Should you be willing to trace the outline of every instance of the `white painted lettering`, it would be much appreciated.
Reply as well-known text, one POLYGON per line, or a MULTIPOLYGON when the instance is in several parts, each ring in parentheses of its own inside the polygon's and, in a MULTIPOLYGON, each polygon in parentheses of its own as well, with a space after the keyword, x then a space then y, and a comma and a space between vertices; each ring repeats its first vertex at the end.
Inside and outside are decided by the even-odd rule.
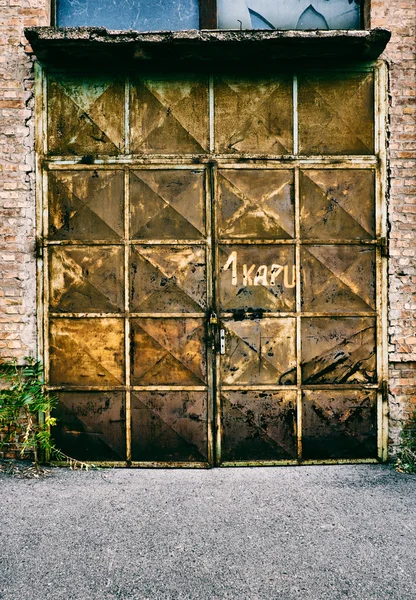
POLYGON ((289 267, 287 264, 284 268, 284 279, 283 283, 284 287, 289 288, 294 288, 296 284, 296 273, 295 266, 292 266, 292 280, 289 284, 289 267))
POLYGON ((270 285, 275 285, 277 277, 283 272, 284 268, 284 266, 277 264, 272 264, 270 276, 270 285))
POLYGON ((237 285, 237 251, 232 251, 227 261, 223 267, 223 271, 224 271, 228 270, 232 265, 232 285, 235 286, 237 285))
POLYGON ((249 286, 253 285, 253 280, 252 276, 255 269, 255 264, 252 264, 250 268, 248 270, 246 264, 243 264, 243 286, 249 286))
POLYGON ((258 269, 256 275, 254 279, 254 286, 263 285, 263 286, 267 286, 268 285, 268 281, 267 277, 268 273, 268 267, 265 265, 260 265, 258 269))

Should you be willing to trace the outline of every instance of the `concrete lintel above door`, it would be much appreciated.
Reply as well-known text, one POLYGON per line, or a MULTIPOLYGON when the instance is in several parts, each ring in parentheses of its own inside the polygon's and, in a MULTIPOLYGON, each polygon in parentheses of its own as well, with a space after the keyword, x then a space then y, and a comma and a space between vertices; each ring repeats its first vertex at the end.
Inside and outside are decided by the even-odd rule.
POLYGON ((25 29, 25 33, 39 61, 46 66, 86 70, 115 66, 119 69, 126 66, 137 64, 186 66, 197 63, 199 68, 205 64, 211 68, 226 65, 240 65, 246 68, 248 64, 266 66, 282 66, 282 62, 308 61, 317 66, 317 62, 351 62, 376 60, 381 54, 392 36, 388 29, 377 28, 369 30, 310 30, 306 31, 224 30, 193 30, 176 32, 164 31, 160 32, 110 31, 104 28, 85 27, 79 28, 33 27, 25 29))

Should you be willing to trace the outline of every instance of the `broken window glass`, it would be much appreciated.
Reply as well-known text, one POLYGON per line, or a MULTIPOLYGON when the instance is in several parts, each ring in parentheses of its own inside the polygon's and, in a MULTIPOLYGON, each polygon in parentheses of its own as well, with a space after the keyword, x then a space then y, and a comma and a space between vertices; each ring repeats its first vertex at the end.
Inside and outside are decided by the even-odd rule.
POLYGON ((63 27, 97 26, 115 30, 130 30, 142 31, 199 29, 199 0, 137 0, 57 0, 56 17, 57 25, 63 27))
POLYGON ((300 29, 304 30, 311 29, 359 29, 361 25, 360 0, 218 0, 218 29, 272 29, 293 30, 300 29))

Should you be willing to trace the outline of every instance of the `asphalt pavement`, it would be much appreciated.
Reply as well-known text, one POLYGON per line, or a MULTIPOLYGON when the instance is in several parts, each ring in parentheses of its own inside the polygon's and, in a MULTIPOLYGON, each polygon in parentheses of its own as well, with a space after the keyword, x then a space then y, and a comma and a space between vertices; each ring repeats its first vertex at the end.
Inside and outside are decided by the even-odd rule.
POLYGON ((128 470, 118 469, 83 472, 56 468, 44 479, 21 479, 0 475, 0 596, 1 600, 226 599, 338 600, 347 598, 361 600, 416 600, 416 476, 398 474, 390 466, 376 465, 329 466, 195 470, 128 470))

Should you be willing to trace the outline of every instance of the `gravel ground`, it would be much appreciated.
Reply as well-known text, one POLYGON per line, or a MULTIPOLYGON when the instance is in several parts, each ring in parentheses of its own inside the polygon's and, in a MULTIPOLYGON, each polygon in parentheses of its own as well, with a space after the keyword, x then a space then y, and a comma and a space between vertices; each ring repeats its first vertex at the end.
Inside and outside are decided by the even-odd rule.
POLYGON ((399 475, 390 466, 374 465, 197 470, 105 470, 84 472, 53 468, 41 477, 11 475, 0 469, 0 596, 1 600, 232 599, 335 600, 349 598, 360 600, 415 600, 416 594, 416 476, 399 475))

